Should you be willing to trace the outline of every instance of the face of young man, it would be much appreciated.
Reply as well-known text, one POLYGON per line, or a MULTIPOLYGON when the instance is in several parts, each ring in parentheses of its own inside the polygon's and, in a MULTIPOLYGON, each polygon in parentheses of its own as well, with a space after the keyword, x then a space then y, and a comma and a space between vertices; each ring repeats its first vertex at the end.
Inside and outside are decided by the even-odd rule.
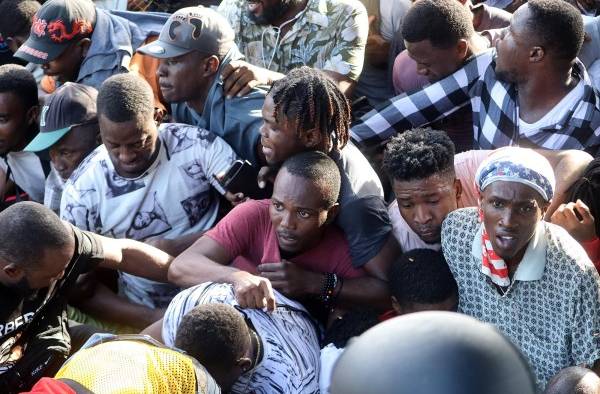
POLYGON ((201 98, 203 101, 207 84, 211 82, 211 78, 204 77, 203 72, 206 61, 211 57, 194 51, 188 53, 174 58, 160 59, 160 64, 157 73, 161 92, 165 100, 170 103, 177 103, 197 100, 201 98))
POLYGON ((298 253, 308 250, 318 244, 322 236, 330 212, 325 208, 321 190, 312 182, 302 177, 291 175, 285 168, 280 170, 276 178, 269 211, 271 220, 275 229, 280 249, 288 253, 298 253))
POLYGON ((530 241, 534 234, 537 224, 541 220, 548 205, 533 188, 518 182, 496 181, 487 186, 481 193, 480 202, 483 213, 483 221, 494 251, 508 264, 516 264, 520 262, 530 241))
POLYGON ((301 152, 307 150, 307 148, 302 141, 292 122, 288 121, 284 116, 280 116, 278 121, 275 116, 275 105, 270 93, 265 99, 262 110, 263 123, 260 129, 261 137, 262 150, 266 160, 269 165, 275 165, 281 163, 293 155, 301 152))
POLYGON ((72 81, 75 81, 79 73, 79 71, 82 61, 85 56, 84 48, 85 46, 80 41, 69 45, 63 52, 63 53, 53 60, 42 65, 43 70, 45 75, 54 77, 61 83, 72 81))
POLYGON ((93 136, 83 135, 83 133, 95 134, 90 130, 83 130, 82 128, 86 128, 93 127, 98 128, 97 123, 92 125, 76 126, 71 129, 67 134, 49 149, 50 158, 55 169, 63 180, 67 180, 81 162, 97 145, 96 139, 93 136))
POLYGON ((41 260, 31 267, 17 267, 12 264, 10 268, 4 267, 2 275, 3 279, 3 284, 22 294, 26 294, 34 290, 45 288, 63 277, 67 266, 73 257, 74 249, 74 241, 71 244, 62 248, 52 249, 46 250, 43 254, 41 260))
POLYGON ((17 151, 24 148, 25 140, 29 130, 36 121, 31 109, 26 109, 22 101, 15 93, 9 92, 0 93, 0 154, 5 154, 12 151, 17 151))
MULTIPOLYGON (((424 40, 415 43, 405 42, 408 55, 416 62, 417 68, 417 73, 427 78, 429 82, 435 82, 453 73, 460 68, 465 60, 466 51, 461 51, 458 45, 447 48, 438 48, 432 45, 430 40, 424 40)), ((467 45, 463 41, 462 46, 467 45)))
POLYGON ((458 203, 462 189, 460 182, 456 179, 451 180, 449 176, 436 174, 424 179, 405 181, 393 180, 392 185, 401 215, 413 231, 426 243, 439 243, 441 236, 441 225, 447 215, 458 208, 458 203))
POLYGON ((102 141, 106 147, 112 162, 118 174, 123 177, 128 178, 135 178, 140 176, 149 168, 156 156, 157 150, 157 141, 158 133, 152 117, 148 115, 147 119, 135 119, 124 122, 114 122, 100 114, 99 121, 102 141))
POLYGON ((504 30, 502 35, 496 44, 497 55, 496 62, 495 71, 499 80, 514 83, 518 82, 524 78, 522 74, 527 70, 529 61, 529 50, 531 46, 528 36, 527 22, 529 18, 530 11, 526 3, 514 13, 509 27, 504 30))

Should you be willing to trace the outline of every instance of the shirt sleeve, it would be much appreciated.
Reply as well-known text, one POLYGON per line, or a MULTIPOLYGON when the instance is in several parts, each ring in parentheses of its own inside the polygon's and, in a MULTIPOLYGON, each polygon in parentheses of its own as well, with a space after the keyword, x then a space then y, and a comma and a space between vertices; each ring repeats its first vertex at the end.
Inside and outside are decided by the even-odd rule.
POLYGON ((78 265, 77 269, 79 274, 85 273, 95 269, 98 265, 104 261, 104 252, 101 238, 97 234, 87 231, 82 231, 73 225, 72 227, 77 244, 78 265))
POLYGON ((337 220, 338 226, 344 231, 350 247, 350 254, 352 258, 352 263, 355 268, 363 267, 366 263, 378 254, 392 232, 392 226, 383 199, 377 196, 367 196, 350 202, 341 207, 337 220))
POLYGON ((573 311, 572 322, 572 354, 574 365, 584 364, 589 367, 593 366, 596 361, 600 360, 600 278, 596 269, 592 266, 588 264, 583 271, 579 286, 574 295, 575 299, 575 307, 573 311))
POLYGON ((262 202, 250 200, 237 206, 231 211, 212 229, 208 231, 205 235, 212 239, 223 247, 230 255, 232 259, 245 253, 254 243, 254 238, 263 224, 262 215, 263 211, 260 206, 262 202))
POLYGON ((387 101, 362 117, 351 129, 351 136, 356 143, 361 146, 372 146, 382 144, 394 136, 396 132, 422 126, 433 122, 458 110, 470 102, 470 90, 473 84, 483 76, 485 71, 493 59, 492 52, 488 51, 483 54, 475 57, 454 73, 439 81, 414 92, 402 94, 387 101))
MULTIPOLYGON (((349 78, 356 81, 359 77, 362 71, 365 53, 365 49, 368 33, 368 19, 367 12, 363 4, 358 2, 351 2, 352 6, 341 7, 340 12, 342 16, 341 20, 335 22, 338 27, 336 38, 337 43, 331 52, 331 57, 324 62, 323 70, 336 72, 349 78)), ((314 46, 316 47, 320 46, 318 42, 314 46)))

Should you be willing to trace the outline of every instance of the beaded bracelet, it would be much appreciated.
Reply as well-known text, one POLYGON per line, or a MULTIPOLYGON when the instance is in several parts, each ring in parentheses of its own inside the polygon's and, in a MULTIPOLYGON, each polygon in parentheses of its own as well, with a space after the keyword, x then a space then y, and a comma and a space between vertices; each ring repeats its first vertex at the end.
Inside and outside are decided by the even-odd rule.
POLYGON ((329 304, 332 298, 335 289, 338 283, 338 278, 336 274, 332 273, 326 273, 325 275, 321 297, 321 299, 325 304, 329 304))

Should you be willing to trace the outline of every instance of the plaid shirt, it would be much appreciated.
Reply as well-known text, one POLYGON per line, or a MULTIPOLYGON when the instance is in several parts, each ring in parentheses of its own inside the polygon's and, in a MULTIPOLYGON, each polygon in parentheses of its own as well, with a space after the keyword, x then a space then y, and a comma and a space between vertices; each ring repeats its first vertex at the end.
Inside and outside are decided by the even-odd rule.
POLYGON ((584 92, 581 101, 573 108, 565 113, 558 123, 526 137, 519 134, 518 124, 517 91, 516 85, 499 81, 495 72, 495 60, 496 52, 492 49, 474 57, 453 74, 420 90, 398 96, 391 99, 362 117, 351 129, 351 136, 359 146, 370 146, 384 143, 398 132, 428 124, 444 117, 471 103, 473 112, 474 147, 482 149, 494 149, 505 146, 516 145, 533 148, 554 149, 573 149, 584 150, 597 157, 600 149, 600 98, 597 91, 592 87, 589 77, 582 63, 577 60, 572 70, 573 75, 584 82, 584 92))

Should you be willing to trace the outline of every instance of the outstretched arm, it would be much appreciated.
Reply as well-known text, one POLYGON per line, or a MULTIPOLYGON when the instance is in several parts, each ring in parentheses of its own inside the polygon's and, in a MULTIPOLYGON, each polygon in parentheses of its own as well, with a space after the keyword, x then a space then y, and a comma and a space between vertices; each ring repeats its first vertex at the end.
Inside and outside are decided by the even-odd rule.
POLYGON ((205 282, 214 282, 229 283, 233 285, 237 300, 241 307, 258 308, 265 307, 270 310, 275 309, 275 298, 269 280, 249 273, 228 265, 232 258, 227 250, 208 236, 203 236, 193 245, 174 260, 169 270, 168 276, 170 281, 179 286, 188 287, 205 282))
POLYGON ((98 236, 101 240, 104 253, 104 261, 99 265, 102 267, 116 269, 134 275, 162 282, 167 282, 167 273, 170 265, 173 258, 166 253, 154 247, 141 242, 128 239, 115 239, 102 236, 98 236))

